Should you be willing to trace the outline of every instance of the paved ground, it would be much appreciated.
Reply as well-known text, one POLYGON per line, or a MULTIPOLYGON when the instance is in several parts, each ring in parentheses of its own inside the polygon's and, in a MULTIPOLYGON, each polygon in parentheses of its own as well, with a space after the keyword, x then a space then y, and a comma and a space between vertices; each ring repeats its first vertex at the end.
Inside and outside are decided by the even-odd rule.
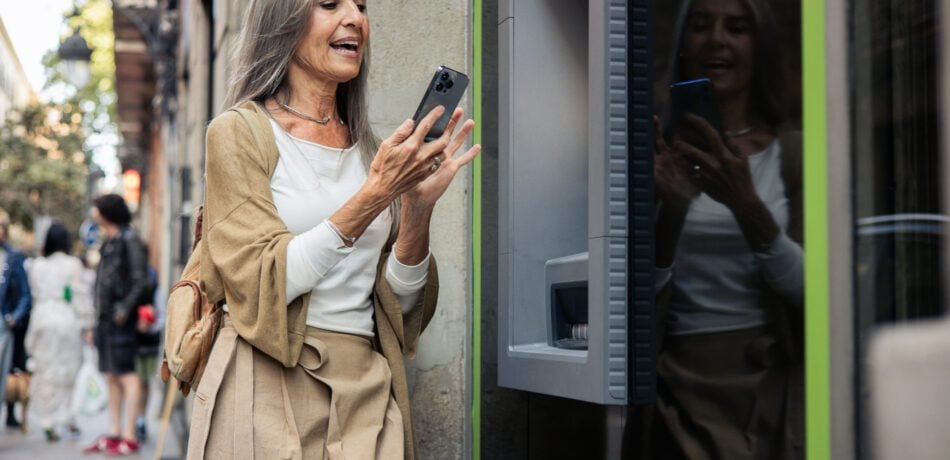
MULTIPOLYGON (((108 429, 108 413, 105 411, 93 417, 80 417, 77 421, 82 433, 74 438, 67 436, 55 443, 47 443, 41 429, 34 427, 26 435, 17 430, 9 430, 4 426, 0 428, 0 459, 7 460, 47 460, 89 459, 104 458, 103 454, 87 455, 82 454, 82 448, 108 429)), ((132 459, 154 459, 159 427, 159 420, 164 389, 160 382, 153 382, 148 412, 149 419, 148 430, 149 438, 138 455, 125 457, 132 459)), ((180 459, 180 450, 173 436, 169 435, 166 441, 162 459, 180 459)), ((0 410, 3 415, 0 420, 5 420, 5 408, 0 410)))

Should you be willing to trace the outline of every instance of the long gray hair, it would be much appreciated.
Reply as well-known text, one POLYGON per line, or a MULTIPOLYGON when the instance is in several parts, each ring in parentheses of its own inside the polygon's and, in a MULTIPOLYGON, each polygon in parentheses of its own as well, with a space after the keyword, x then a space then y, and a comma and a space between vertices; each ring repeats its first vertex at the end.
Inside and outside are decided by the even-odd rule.
MULTIPOLYGON (((243 28, 238 39, 238 47, 233 59, 235 72, 230 81, 225 107, 231 107, 249 100, 260 103, 282 91, 287 91, 286 78, 289 65, 295 58, 296 48, 306 33, 316 0, 252 0, 246 12, 243 28)), ((366 99, 366 87, 369 69, 369 47, 366 41, 366 49, 358 76, 354 80, 338 85, 336 97, 337 111, 346 124, 351 142, 358 143, 363 165, 368 168, 380 146, 380 140, 374 133, 369 122, 366 99)))
MULTIPOLYGON (((297 47, 307 31, 312 9, 316 6, 317 0, 251 0, 246 12, 243 28, 238 39, 238 47, 233 58, 235 72, 230 82, 226 103, 226 108, 248 101, 260 103, 282 91, 287 91, 286 78, 289 65, 294 60, 297 47)), ((369 122, 366 98, 369 67, 369 44, 367 40, 359 74, 354 80, 338 85, 336 96, 337 111, 346 124, 351 142, 358 143, 363 166, 368 170, 380 146, 380 139, 375 135, 369 122)), ((390 207, 393 222, 390 243, 398 230, 399 200, 395 199, 390 207)))

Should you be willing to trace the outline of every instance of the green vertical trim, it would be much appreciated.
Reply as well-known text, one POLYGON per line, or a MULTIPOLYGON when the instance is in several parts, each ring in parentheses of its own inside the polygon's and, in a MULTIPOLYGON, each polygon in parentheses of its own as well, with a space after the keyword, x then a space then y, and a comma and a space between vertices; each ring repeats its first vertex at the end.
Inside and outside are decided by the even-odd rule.
MULTIPOLYGON (((472 459, 480 460, 480 421, 481 391, 481 295, 482 283, 481 279, 482 261, 481 241, 482 235, 482 217, 481 213, 482 201, 482 167, 480 154, 474 161, 473 168, 472 241, 473 298, 472 317, 472 401, 471 413, 472 433, 472 459)), ((473 143, 481 144, 482 108, 482 0, 473 0, 472 15, 474 21, 473 28, 473 117, 475 124, 473 135, 473 143)))
POLYGON ((806 458, 810 460, 826 460, 831 458, 830 434, 830 353, 829 336, 828 201, 826 98, 826 43, 825 0, 804 0, 802 10, 803 88, 804 204, 805 280, 805 336, 806 458))

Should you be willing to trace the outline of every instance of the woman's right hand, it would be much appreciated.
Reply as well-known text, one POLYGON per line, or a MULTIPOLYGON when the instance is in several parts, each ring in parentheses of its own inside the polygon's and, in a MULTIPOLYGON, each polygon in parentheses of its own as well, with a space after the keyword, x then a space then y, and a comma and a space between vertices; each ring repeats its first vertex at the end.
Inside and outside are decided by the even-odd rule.
POLYGON ((686 209, 693 197, 698 194, 696 188, 687 177, 685 173, 686 162, 673 150, 669 147, 664 139, 659 119, 655 115, 653 119, 654 129, 654 181, 657 198, 666 206, 678 209, 686 209))
MULTIPOLYGON (((367 182, 385 192, 393 199, 411 188, 430 174, 434 158, 440 155, 448 145, 451 133, 447 128, 445 135, 426 143, 424 138, 438 119, 444 112, 444 107, 438 106, 428 113, 415 128, 412 120, 408 119, 399 126, 391 136, 383 141, 369 169, 367 182)), ((461 116, 461 111, 455 111, 448 126, 454 126, 461 116)))

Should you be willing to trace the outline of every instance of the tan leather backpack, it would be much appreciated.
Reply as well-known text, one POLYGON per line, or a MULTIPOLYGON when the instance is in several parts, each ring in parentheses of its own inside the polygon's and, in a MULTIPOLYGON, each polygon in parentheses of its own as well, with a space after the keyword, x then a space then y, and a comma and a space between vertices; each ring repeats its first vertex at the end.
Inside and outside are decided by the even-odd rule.
POLYGON ((167 383, 170 376, 174 376, 178 383, 179 390, 186 396, 192 388, 197 387, 208 361, 215 338, 221 326, 223 314, 222 305, 224 301, 214 301, 208 298, 200 278, 201 250, 203 211, 203 206, 197 212, 192 252, 179 281, 171 288, 166 305, 166 315, 164 349, 161 377, 167 383))

